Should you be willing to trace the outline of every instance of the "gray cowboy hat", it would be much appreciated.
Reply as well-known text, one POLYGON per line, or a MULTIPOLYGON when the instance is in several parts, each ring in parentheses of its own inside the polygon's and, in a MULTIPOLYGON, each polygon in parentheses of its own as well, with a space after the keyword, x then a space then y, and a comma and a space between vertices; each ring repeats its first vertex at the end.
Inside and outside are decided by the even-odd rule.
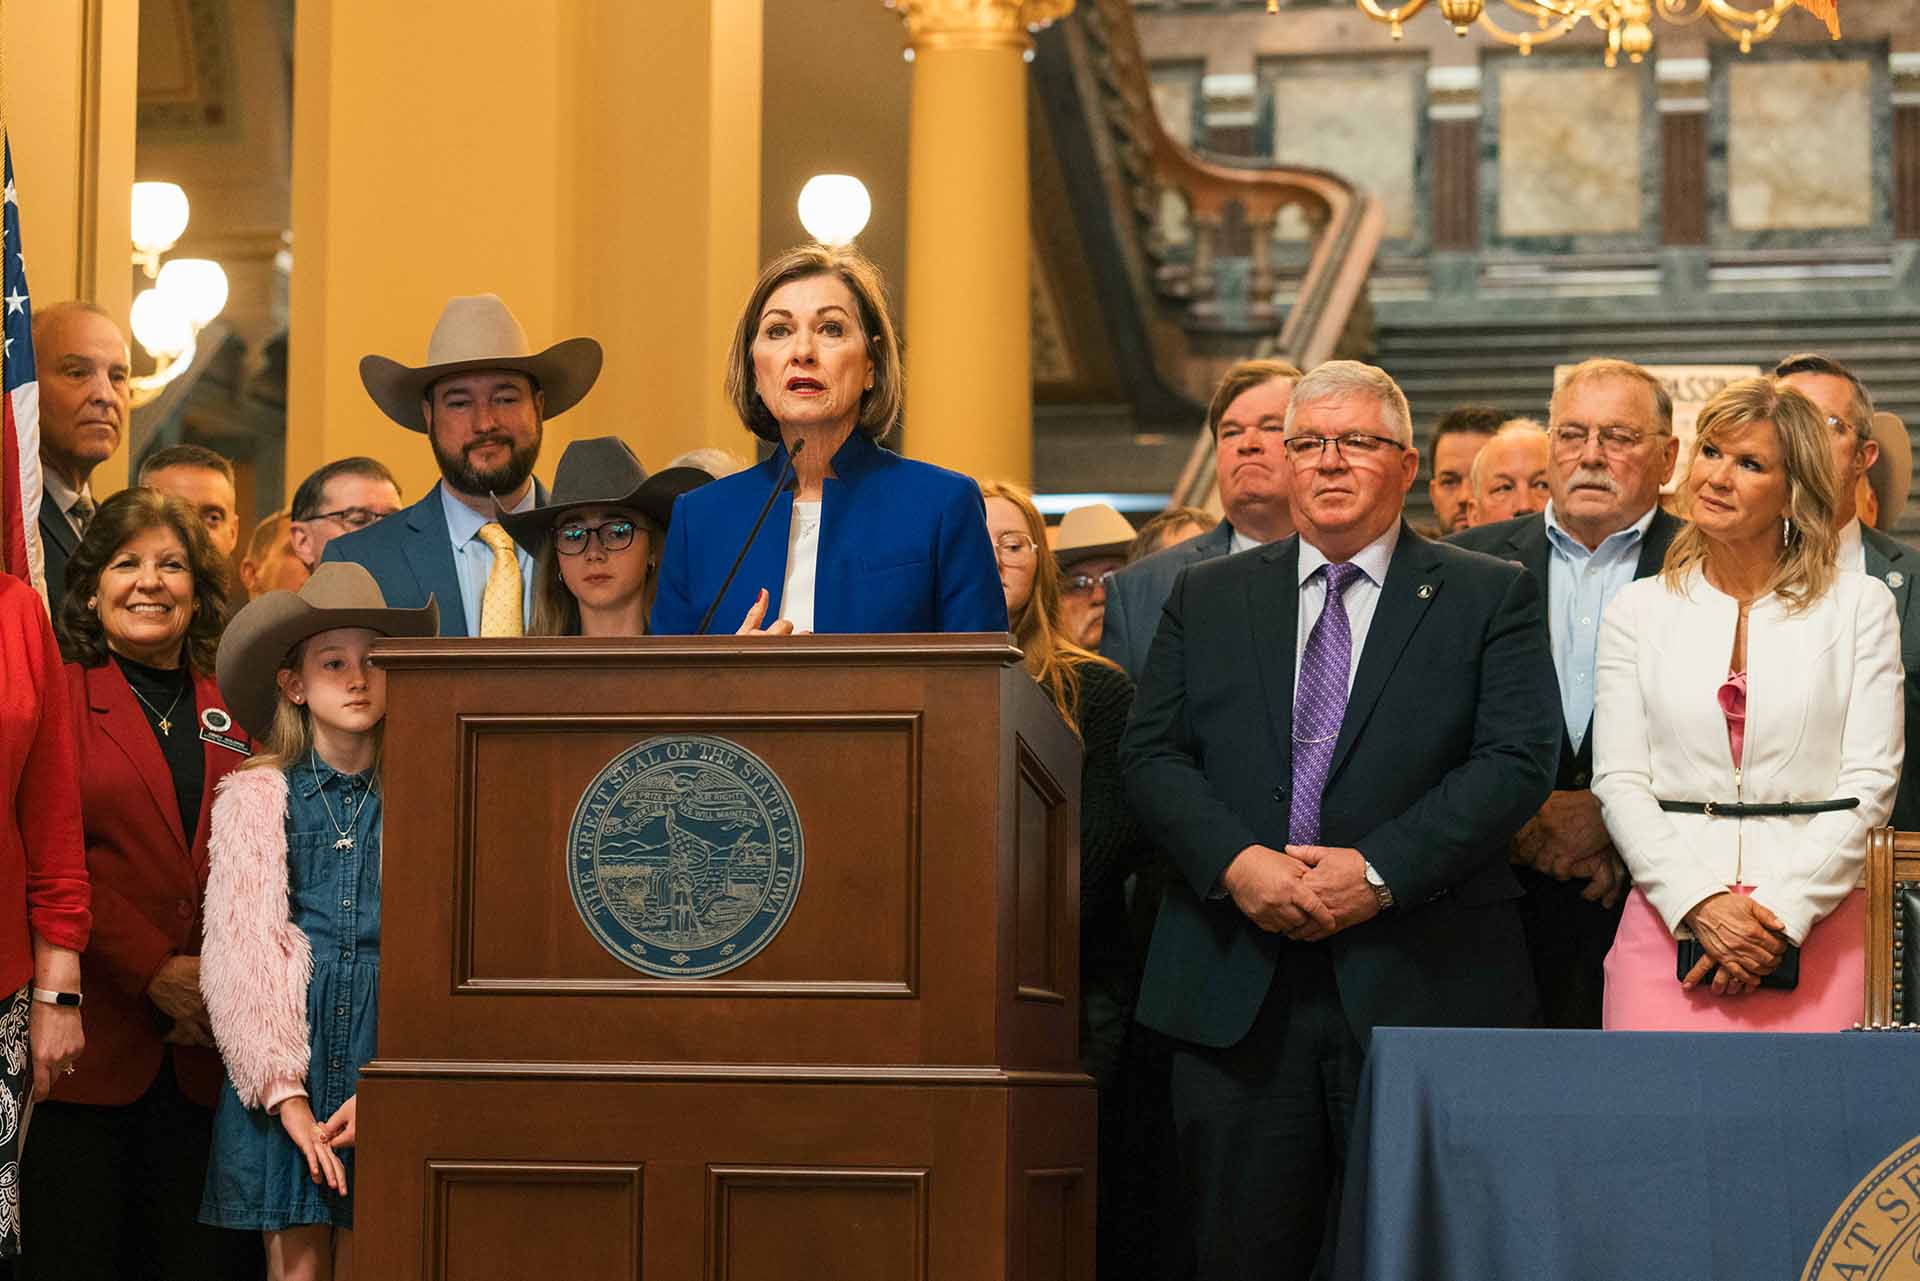
POLYGON ((1057 563, 1063 570, 1085 560, 1124 557, 1130 548, 1136 532, 1124 515, 1107 503, 1093 503, 1071 509, 1061 519, 1052 549, 1057 563))
POLYGON ((274 590, 250 602, 236 614, 223 635, 216 657, 216 679, 227 705, 241 725, 257 739, 264 739, 272 725, 279 695, 276 675, 291 648, 308 637, 337 628, 365 628, 391 636, 432 636, 438 633, 438 608, 431 596, 424 608, 388 608, 376 581, 364 566, 348 562, 331 562, 320 565, 298 592, 274 590))
POLYGON ((1893 413, 1883 411, 1873 414, 1872 437, 1879 445, 1879 456, 1868 472, 1868 482, 1874 493, 1879 507, 1876 527, 1882 530, 1890 528, 1901 514, 1908 500, 1912 481, 1912 443, 1903 420, 1893 413))
POLYGON ((361 380, 371 398, 393 420, 416 433, 427 431, 422 405, 430 385, 441 378, 477 370, 509 370, 526 374, 544 394, 544 418, 556 417, 579 402, 595 384, 603 362, 602 347, 589 337, 569 338, 534 354, 524 331, 502 300, 494 294, 454 297, 445 307, 428 343, 426 365, 412 368, 384 356, 366 355, 360 362, 361 380))
POLYGON ((669 525, 674 502, 678 496, 712 480, 711 474, 697 467, 669 468, 650 476, 628 446, 617 437, 596 437, 569 443, 557 466, 549 503, 518 513, 505 513, 496 507, 498 523, 527 551, 537 555, 564 510, 588 506, 617 506, 641 513, 664 529, 669 525))

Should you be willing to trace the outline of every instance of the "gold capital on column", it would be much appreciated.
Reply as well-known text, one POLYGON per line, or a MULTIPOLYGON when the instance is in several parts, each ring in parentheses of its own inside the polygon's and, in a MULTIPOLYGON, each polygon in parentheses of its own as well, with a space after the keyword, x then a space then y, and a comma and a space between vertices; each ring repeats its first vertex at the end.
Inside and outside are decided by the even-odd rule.
POLYGON ((1012 48, 1024 51, 1030 47, 1029 31, 1047 25, 1071 13, 1075 0, 885 0, 886 6, 897 11, 906 25, 909 46, 916 50, 967 48, 977 49, 1012 48))

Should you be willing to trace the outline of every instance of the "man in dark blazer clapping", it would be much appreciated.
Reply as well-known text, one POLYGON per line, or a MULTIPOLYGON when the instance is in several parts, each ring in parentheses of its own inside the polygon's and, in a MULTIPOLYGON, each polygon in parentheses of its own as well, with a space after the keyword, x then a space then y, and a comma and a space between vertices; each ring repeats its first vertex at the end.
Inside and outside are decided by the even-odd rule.
POLYGON ((1534 1022, 1537 1010, 1508 861, 1508 842, 1549 796, 1561 731, 1538 584, 1521 566, 1419 539, 1401 513, 1418 465, 1405 397, 1382 370, 1344 360, 1322 366, 1295 385, 1285 427, 1298 536, 1253 553, 1197 564, 1179 575, 1155 638, 1122 750, 1130 800, 1180 873, 1160 908, 1138 1010, 1140 1021, 1174 1038, 1173 1111, 1195 1224, 1198 1275, 1217 1281, 1310 1277, 1325 1250, 1365 1048, 1376 1025, 1513 1026, 1534 1022))

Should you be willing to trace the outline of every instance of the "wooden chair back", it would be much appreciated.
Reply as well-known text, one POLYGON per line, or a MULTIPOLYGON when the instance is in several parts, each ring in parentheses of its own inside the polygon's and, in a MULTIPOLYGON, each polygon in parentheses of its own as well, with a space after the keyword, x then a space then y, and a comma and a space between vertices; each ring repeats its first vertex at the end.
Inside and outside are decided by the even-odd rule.
POLYGON ((1908 894, 1920 894, 1920 832, 1898 832, 1889 826, 1870 831, 1867 855, 1868 912, 1866 958, 1866 980, 1863 1022, 1868 1027, 1889 1025, 1898 1022, 1920 1022, 1920 1011, 1900 998, 1907 979, 1904 963, 1905 945, 1920 940, 1907 937, 1901 900, 1908 894))

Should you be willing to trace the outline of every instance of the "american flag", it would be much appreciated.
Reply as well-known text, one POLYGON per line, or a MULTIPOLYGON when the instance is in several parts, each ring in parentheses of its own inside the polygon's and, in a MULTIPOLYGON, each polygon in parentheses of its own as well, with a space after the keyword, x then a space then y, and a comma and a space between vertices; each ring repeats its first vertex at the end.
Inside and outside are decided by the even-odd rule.
POLYGON ((5 472, 0 477, 0 572, 8 572, 29 582, 44 594, 44 566, 37 525, 42 493, 39 442, 38 392, 31 332, 31 319, 10 143, 0 126, 0 152, 4 152, 4 204, 0 204, 0 259, 0 292, 4 298, 4 316, 0 321, 4 342, 0 349, 0 458, 5 472))

